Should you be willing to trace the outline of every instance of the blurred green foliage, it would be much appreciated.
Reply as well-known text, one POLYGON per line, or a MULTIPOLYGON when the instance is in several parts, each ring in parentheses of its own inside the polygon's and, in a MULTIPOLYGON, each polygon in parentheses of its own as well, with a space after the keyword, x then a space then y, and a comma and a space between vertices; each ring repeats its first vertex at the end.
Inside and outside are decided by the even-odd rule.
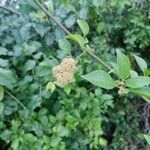
MULTIPOLYGON (((32 0, 18 0, 20 16, 11 13, 0 8, 0 84, 4 87, 0 87, 1 96, 0 97, 0 145, 2 150, 6 147, 11 150, 50 150, 62 150, 64 149, 71 150, 104 149, 121 150, 127 147, 132 150, 140 148, 143 149, 148 149, 148 144, 138 135, 145 131, 140 127, 140 119, 138 111, 134 108, 134 99, 133 95, 121 97, 120 98, 115 90, 105 91, 88 83, 81 78, 82 74, 90 72, 96 69, 100 69, 103 67, 89 56, 85 55, 79 60, 76 76, 75 74, 75 82, 63 88, 55 87, 51 84, 47 85, 49 81, 53 81, 54 79, 51 73, 52 68, 60 62, 68 54, 68 50, 63 50, 65 46, 59 40, 64 39, 65 33, 52 22, 49 21, 32 0), (12 95, 8 94, 5 90, 13 94, 25 107, 24 109, 15 99, 12 95)), ((115 53, 116 49, 120 49, 129 54, 132 60, 133 53, 141 56, 148 60, 149 56, 150 41, 149 8, 149 2, 145 0, 143 2, 126 0, 122 1, 118 0, 78 0, 56 0, 54 1, 50 0, 45 3, 49 9, 72 33, 76 32, 80 33, 81 31, 76 22, 77 19, 84 19, 89 23, 90 31, 88 37, 91 47, 95 49, 96 54, 111 63, 115 57, 115 53)), ((82 52, 79 47, 74 46, 71 52, 75 58, 82 52)), ((134 60, 133 63, 136 67, 134 60)))

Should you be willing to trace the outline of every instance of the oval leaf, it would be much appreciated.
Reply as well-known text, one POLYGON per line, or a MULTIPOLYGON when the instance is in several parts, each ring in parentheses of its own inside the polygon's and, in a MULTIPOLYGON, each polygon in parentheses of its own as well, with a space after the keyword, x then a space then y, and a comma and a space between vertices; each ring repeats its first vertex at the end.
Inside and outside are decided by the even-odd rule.
POLYGON ((3 100, 4 94, 4 90, 2 86, 0 86, 0 101, 3 100))
POLYGON ((94 71, 86 75, 84 75, 81 77, 88 81, 97 86, 107 89, 111 89, 115 87, 115 83, 114 81, 108 73, 104 71, 100 70, 95 70, 97 71, 94 71))
POLYGON ((143 58, 142 60, 142 58, 135 55, 134 56, 134 57, 138 65, 143 72, 144 74, 145 70, 146 68, 147 70, 147 64, 143 58))
POLYGON ((131 78, 139 76, 138 75, 138 73, 136 71, 132 70, 130 70, 130 76, 131 78))
POLYGON ((13 85, 16 81, 16 80, 12 72, 11 71, 6 69, 0 68, 0 85, 7 86, 5 87, 12 88, 13 86, 13 85))
POLYGON ((77 34, 72 34, 65 37, 74 41, 79 44, 82 49, 84 49, 84 47, 87 42, 81 35, 77 34))
POLYGON ((48 82, 47 86, 46 84, 46 88, 47 92, 49 90, 51 90, 52 94, 54 92, 55 88, 56 88, 54 83, 52 82, 48 82))
POLYGON ((36 61, 34 60, 28 60, 25 64, 25 70, 28 71, 32 70, 36 65, 36 61))
POLYGON ((122 80, 123 78, 123 80, 127 78, 129 76, 130 72, 130 67, 131 69, 130 62, 130 61, 128 57, 121 52, 122 51, 117 50, 117 62, 119 69, 119 73, 122 80))
MULTIPOLYGON (((150 88, 148 87, 141 87, 143 88, 131 89, 130 88, 130 92, 134 93, 140 96, 148 98, 150 100, 150 88)), ((149 101, 149 102, 150 102, 150 101, 149 101)))
POLYGON ((83 20, 79 19, 78 21, 77 19, 77 22, 81 29, 83 33, 84 37, 89 33, 89 26, 87 22, 83 20))
POLYGON ((59 48, 65 51, 70 52, 71 50, 71 45, 67 39, 63 39, 59 40, 59 48))
POLYGON ((148 77, 147 77, 140 76, 136 77, 126 80, 126 82, 125 82, 128 87, 133 88, 137 88, 145 86, 150 84, 150 78, 148 77))

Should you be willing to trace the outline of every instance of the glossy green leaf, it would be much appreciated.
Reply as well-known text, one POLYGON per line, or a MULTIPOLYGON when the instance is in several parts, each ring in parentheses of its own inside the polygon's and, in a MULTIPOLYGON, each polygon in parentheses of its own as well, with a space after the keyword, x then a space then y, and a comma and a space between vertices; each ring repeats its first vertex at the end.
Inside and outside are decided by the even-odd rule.
POLYGON ((79 44, 82 49, 84 49, 84 47, 87 42, 81 35, 77 34, 73 34, 66 36, 67 39, 71 39, 72 40, 78 44, 79 44))
POLYGON ((149 99, 150 99, 150 88, 148 87, 141 87, 143 88, 131 89, 130 88, 130 92, 132 92, 140 96, 143 96, 149 99))
POLYGON ((137 88, 145 86, 150 84, 150 78, 149 77, 137 76, 139 77, 130 78, 132 79, 127 79, 125 82, 128 87, 133 88, 137 88))
POLYGON ((77 22, 81 29, 83 33, 84 37, 89 33, 89 26, 87 22, 83 20, 79 19, 78 21, 77 19, 77 22))
POLYGON ((63 39, 59 40, 59 48, 67 52, 70 52, 71 50, 71 45, 67 39, 63 39))
POLYGON ((130 76, 131 78, 139 76, 138 75, 138 73, 136 71, 132 70, 130 70, 130 76))
POLYGON ((111 89, 115 87, 115 82, 107 72, 101 70, 98 70, 94 71, 88 74, 84 75, 82 75, 82 79, 83 78, 88 81, 92 83, 94 85, 107 89, 111 89))
POLYGON ((144 70, 147 69, 147 62, 146 64, 145 60, 138 56, 134 55, 136 61, 138 65, 143 72, 144 74, 144 70))
POLYGON ((0 86, 0 101, 2 101, 4 96, 4 90, 2 86, 0 86))
POLYGON ((7 86, 5 87, 12 88, 13 87, 15 82, 16 82, 16 80, 12 72, 11 71, 6 69, 0 68, 0 85, 7 86))
POLYGON ((109 64, 111 64, 114 70, 114 72, 120 79, 120 74, 118 64, 112 62, 109 64))
POLYGON ((119 73, 122 80, 126 79, 129 75, 130 73, 131 66, 130 65, 130 61, 128 57, 121 52, 122 51, 117 50, 117 62, 119 69, 119 73))

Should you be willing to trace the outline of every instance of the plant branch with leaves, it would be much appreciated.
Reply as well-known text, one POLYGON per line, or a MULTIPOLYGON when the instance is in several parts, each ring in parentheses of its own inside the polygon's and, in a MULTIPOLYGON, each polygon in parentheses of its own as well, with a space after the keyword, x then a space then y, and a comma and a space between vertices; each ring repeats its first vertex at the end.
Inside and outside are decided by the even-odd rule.
POLYGON ((148 86, 150 83, 150 78, 148 77, 149 73, 149 70, 145 61, 141 58, 135 55, 135 59, 137 63, 143 72, 145 76, 138 76, 137 72, 133 70, 131 70, 131 66, 129 58, 121 52, 122 51, 117 50, 117 64, 113 62, 114 63, 111 63, 112 67, 110 66, 96 55, 93 51, 88 44, 87 34, 89 33, 89 26, 86 21, 82 20, 77 20, 77 22, 82 31, 83 35, 83 36, 79 34, 75 33, 76 34, 71 34, 69 30, 60 22, 53 17, 49 12, 46 6, 41 4, 38 0, 34 0, 34 2, 38 5, 48 18, 49 20, 53 20, 67 35, 63 41, 61 41, 63 45, 67 45, 63 48, 67 49, 66 48, 68 44, 70 48, 71 47, 69 42, 67 39, 71 40, 75 42, 80 46, 83 51, 87 53, 95 59, 102 65, 109 70, 109 72, 109 73, 102 70, 97 70, 90 73, 86 75, 81 75, 83 76, 81 77, 90 82, 94 85, 101 87, 105 89, 112 89, 116 87, 119 89, 118 92, 119 95, 123 95, 129 92, 131 92, 141 96, 147 101, 149 101, 150 97, 150 89, 148 86), (109 74, 111 71, 112 72, 118 77, 118 80, 114 80, 109 74))

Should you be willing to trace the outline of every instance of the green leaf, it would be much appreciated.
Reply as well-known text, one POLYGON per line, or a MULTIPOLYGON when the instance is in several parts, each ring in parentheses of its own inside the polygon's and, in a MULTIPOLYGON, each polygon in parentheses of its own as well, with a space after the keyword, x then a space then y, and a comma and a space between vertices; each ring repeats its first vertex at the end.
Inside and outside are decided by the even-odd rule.
POLYGON ((147 69, 147 62, 146 64, 145 60, 138 56, 134 55, 136 61, 138 65, 143 72, 144 74, 144 70, 147 69))
POLYGON ((114 81, 108 73, 104 71, 100 70, 95 70, 97 71, 94 71, 86 75, 84 75, 81 77, 85 79, 86 80, 87 80, 93 84, 106 89, 111 89, 115 87, 115 83, 114 81))
POLYGON ((12 72, 11 71, 6 69, 0 68, 0 85, 7 86, 5 87, 12 88, 14 84, 16 81, 16 80, 12 72))
POLYGON ((70 94, 71 90, 71 86, 70 85, 66 85, 64 88, 65 93, 68 95, 70 94))
POLYGON ((150 76, 150 68, 146 69, 144 69, 144 75, 146 76, 150 76))
POLYGON ((127 79, 125 82, 128 87, 133 88, 137 88, 145 86, 150 84, 150 78, 149 77, 139 76, 138 77, 130 78, 132 79, 127 79))
POLYGON ((0 55, 7 55, 8 51, 5 47, 1 47, 0 45, 0 55))
POLYGON ((11 144, 11 148, 13 148, 13 150, 14 150, 18 149, 19 145, 19 138, 18 138, 14 140, 13 140, 11 144))
POLYGON ((45 4, 50 12, 53 11, 54 11, 54 5, 53 0, 49 0, 45 2, 45 4))
POLYGON ((148 87, 143 87, 141 88, 133 89, 129 89, 130 91, 131 92, 141 96, 143 96, 149 99, 150 99, 150 88, 148 87))
POLYGON ((128 57, 121 52, 122 51, 117 50, 117 62, 119 69, 119 73, 122 80, 126 79, 129 75, 130 73, 131 66, 130 65, 130 61, 128 57))
POLYGON ((4 103, 2 102, 0 102, 0 115, 1 115, 4 109, 4 103))
POLYGON ((112 66, 116 75, 119 77, 120 77, 119 70, 119 68, 117 64, 113 62, 110 62, 110 63, 112 66))
POLYGON ((78 21, 77 19, 77 22, 81 29, 83 33, 84 37, 89 33, 89 26, 87 22, 83 20, 79 19, 78 21))
POLYGON ((32 70, 35 66, 36 65, 36 61, 34 60, 28 60, 25 64, 25 70, 28 71, 32 70))
POLYGON ((74 41, 79 44, 82 49, 84 49, 84 47, 87 42, 81 35, 77 34, 72 34, 65 37, 68 39, 70 39, 74 41))
POLYGON ((93 2, 94 6, 98 7, 104 4, 105 0, 93 0, 93 2))
POLYGON ((144 135, 144 137, 150 146, 150 135, 144 135))
POLYGON ((139 76, 138 75, 138 73, 136 71, 132 70, 130 70, 130 76, 131 78, 139 76))
POLYGON ((0 67, 8 67, 9 63, 10 62, 6 59, 4 59, 0 58, 0 67))
POLYGON ((4 96, 4 90, 2 86, 0 86, 0 101, 2 101, 4 96))
POLYGON ((65 51, 70 52, 71 50, 71 45, 67 39, 63 39, 59 40, 59 48, 65 51))
POLYGON ((99 141, 100 145, 106 146, 107 144, 107 140, 103 138, 100 138, 99 141))
POLYGON ((53 93, 56 87, 54 83, 52 82, 48 82, 47 86, 46 84, 46 88, 47 92, 49 90, 51 90, 51 93, 53 93))

